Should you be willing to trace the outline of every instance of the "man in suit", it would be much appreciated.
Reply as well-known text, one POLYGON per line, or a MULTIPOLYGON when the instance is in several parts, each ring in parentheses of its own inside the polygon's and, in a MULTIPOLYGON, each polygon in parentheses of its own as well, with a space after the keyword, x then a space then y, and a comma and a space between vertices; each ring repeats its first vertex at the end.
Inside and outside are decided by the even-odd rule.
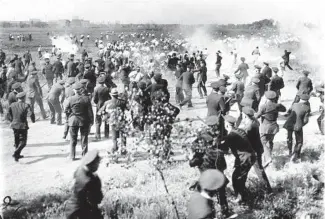
POLYGON ((184 91, 186 97, 185 98, 180 104, 180 108, 186 104, 188 104, 188 107, 193 107, 191 100, 192 98, 192 86, 195 82, 195 80, 192 69, 193 69, 193 67, 192 65, 188 65, 187 67, 187 71, 182 74, 179 78, 181 81, 182 79, 182 88, 184 91))
POLYGON ((201 174, 197 188, 191 196, 188 205, 188 219, 211 218, 211 219, 216 217, 215 205, 212 197, 216 196, 218 194, 218 190, 224 185, 226 180, 224 175, 219 171, 215 169, 207 169, 201 174))
POLYGON ((76 77, 77 73, 78 75, 77 66, 75 62, 74 64, 74 56, 72 53, 69 58, 69 61, 66 63, 65 68, 67 71, 67 76, 70 77, 76 77))
POLYGON ((61 105, 63 104, 65 97, 65 89, 64 84, 66 83, 62 80, 60 80, 52 87, 48 95, 48 103, 51 113, 51 119, 50 123, 53 124, 55 124, 55 114, 57 114, 57 125, 62 125, 62 109, 61 105), (61 99, 60 101, 60 97, 61 95, 61 99))
POLYGON ((244 130, 247 134, 247 136, 256 154, 256 161, 254 165, 254 168, 257 175, 259 179, 263 182, 263 186, 264 186, 268 193, 272 192, 272 189, 267 176, 264 170, 264 168, 262 162, 262 156, 264 152, 263 145, 261 141, 260 132, 259 130, 260 124, 257 119, 254 118, 255 112, 252 108, 246 107, 242 108, 243 119, 239 127, 240 128, 244 130))
MULTIPOLYGON (((93 100, 96 105, 96 118, 95 116, 96 131, 95 138, 98 140, 102 139, 101 138, 100 129, 102 122, 102 120, 101 115, 97 115, 98 112, 105 102, 110 99, 110 94, 109 96, 110 89, 105 84, 105 78, 104 76, 100 76, 97 81, 99 85, 99 86, 95 88, 94 97, 94 99, 93 100)), ((107 139, 109 135, 109 126, 105 121, 104 124, 104 134, 107 139)))
POLYGON ((264 167, 268 166, 272 161, 273 140, 274 140, 275 135, 279 132, 279 127, 277 123, 278 113, 281 112, 285 112, 286 108, 281 104, 277 104, 276 101, 276 93, 273 91, 267 91, 265 94, 267 101, 266 103, 260 106, 259 110, 255 116, 257 119, 261 118, 261 126, 260 130, 261 134, 261 140, 263 144, 264 150, 264 167))
POLYGON ((32 111, 34 112, 34 106, 35 102, 38 104, 42 115, 43 119, 46 119, 47 118, 43 104, 43 99, 42 101, 43 96, 42 89, 39 82, 37 75, 37 71, 32 71, 30 76, 27 81, 28 87, 28 91, 27 96, 29 100, 29 102, 31 106, 32 111))
POLYGON ((277 94, 276 95, 275 102, 278 102, 279 98, 281 95, 280 89, 284 88, 284 82, 282 77, 278 76, 278 72, 280 70, 276 67, 273 67, 272 69, 274 73, 274 74, 271 79, 270 83, 268 85, 268 90, 273 91, 277 94))
POLYGON ((42 72, 45 76, 48 86, 48 90, 50 91, 53 85, 54 75, 53 69, 53 65, 51 63, 50 65, 50 60, 49 58, 45 58, 45 62, 46 62, 43 68, 42 72))
POLYGON ((258 85, 260 81, 258 78, 254 77, 251 80, 251 84, 246 87, 245 89, 243 98, 240 105, 250 107, 254 109, 254 111, 256 111, 258 110, 258 106, 262 96, 261 96, 259 87, 258 85))
POLYGON ((17 61, 16 59, 15 62, 15 71, 17 75, 23 75, 23 70, 25 67, 21 59, 21 57, 18 57, 17 61))
POLYGON ((269 63, 267 62, 263 62, 264 67, 261 73, 262 74, 268 78, 271 79, 272 75, 272 70, 269 66, 269 63))
POLYGON ((27 50, 27 52, 23 55, 24 61, 25 68, 26 66, 27 68, 32 60, 32 57, 29 50, 27 50))
POLYGON ((243 97, 244 96, 245 86, 244 82, 242 82, 241 77, 239 75, 235 75, 236 77, 236 81, 232 83, 232 85, 230 89, 234 94, 234 103, 235 101, 238 105, 238 108, 240 112, 242 108, 240 104, 243 97))
MULTIPOLYGON (((69 101, 69 98, 75 95, 74 88, 73 90, 73 85, 75 82, 75 78, 73 77, 71 77, 67 79, 67 86, 65 88, 65 99, 63 103, 63 107, 65 111, 65 107, 66 108, 69 101)), ((69 131, 69 123, 68 125, 69 119, 67 113, 65 119, 63 139, 66 139, 67 135, 69 131)))
POLYGON ((17 94, 18 102, 16 102, 10 105, 8 111, 9 115, 9 119, 11 123, 10 126, 13 129, 15 142, 15 151, 13 155, 13 156, 16 162, 17 161, 21 158, 24 158, 21 154, 21 152, 26 145, 27 143, 27 137, 29 126, 28 128, 27 116, 30 115, 32 122, 35 123, 35 116, 29 104, 25 103, 26 92, 21 92, 17 94))
POLYGON ((53 64, 53 70, 55 77, 55 81, 56 83, 59 79, 62 80, 62 75, 64 72, 64 68, 62 62, 60 61, 60 57, 57 57, 57 62, 56 60, 53 64))
POLYGON ((304 126, 308 123, 309 119, 310 111, 310 106, 308 101, 309 99, 309 95, 307 94, 303 94, 301 95, 300 96, 300 102, 296 103, 293 104, 291 108, 291 112, 288 118, 283 127, 288 130, 287 131, 287 143, 289 151, 289 155, 292 155, 291 160, 291 161, 296 162, 300 157, 302 147, 303 143, 303 126, 304 126), (292 139, 293 132, 295 135, 296 143, 292 154, 292 150, 293 138, 292 139))
POLYGON ((94 121, 92 108, 91 103, 89 97, 83 95, 82 92, 83 85, 80 83, 76 83, 72 86, 75 91, 75 95, 70 98, 66 107, 65 112, 68 115, 69 119, 68 125, 69 123, 70 139, 70 159, 75 161, 75 150, 77 143, 78 133, 80 129, 81 140, 82 154, 83 157, 87 153, 88 149, 88 138, 89 130, 92 125, 94 121))
POLYGON ((235 157, 235 169, 232 175, 232 182, 235 194, 237 196, 236 203, 247 201, 247 193, 245 184, 247 179, 248 174, 256 159, 255 151, 254 151, 245 131, 241 129, 235 127, 236 120, 237 119, 229 115, 224 116, 225 122, 225 127, 228 133, 224 140, 222 147, 229 150, 229 147, 235 157))
POLYGON ((98 169, 100 162, 101 158, 99 154, 98 150, 92 150, 87 153, 83 158, 80 165, 77 169, 74 174, 74 179, 73 192, 70 198, 67 200, 65 210, 65 215, 67 219, 102 219, 103 217, 99 208, 98 207, 103 198, 103 194, 101 190, 101 181, 97 174, 95 173, 98 169))

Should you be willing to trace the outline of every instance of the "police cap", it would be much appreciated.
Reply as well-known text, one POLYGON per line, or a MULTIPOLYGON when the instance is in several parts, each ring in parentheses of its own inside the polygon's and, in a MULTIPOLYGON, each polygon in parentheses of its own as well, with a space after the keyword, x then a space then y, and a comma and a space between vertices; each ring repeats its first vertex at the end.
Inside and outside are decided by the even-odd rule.
POLYGON ((88 165, 92 163, 97 160, 98 161, 102 160, 101 159, 101 157, 99 155, 99 151, 95 149, 95 150, 88 151, 82 159, 82 165, 88 165))
POLYGON ((225 121, 229 122, 227 123, 235 124, 236 122, 236 118, 230 115, 225 115, 224 117, 225 121))
POLYGON ((244 107, 243 106, 242 111, 243 113, 249 116, 254 116, 255 112, 254 109, 253 109, 250 107, 246 107, 248 106, 244 107))
POLYGON ((265 97, 268 99, 272 100, 272 99, 276 98, 276 93, 273 91, 266 91, 265 93, 265 97))

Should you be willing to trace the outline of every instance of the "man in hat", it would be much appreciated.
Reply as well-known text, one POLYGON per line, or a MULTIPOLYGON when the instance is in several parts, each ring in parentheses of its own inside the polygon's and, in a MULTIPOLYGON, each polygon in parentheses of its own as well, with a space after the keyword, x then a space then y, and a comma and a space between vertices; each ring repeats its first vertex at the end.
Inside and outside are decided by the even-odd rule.
POLYGON ((5 52, 1 49, 0 50, 0 66, 1 68, 4 64, 5 65, 6 56, 5 52))
MULTIPOLYGON (((13 67, 10 67, 12 68, 8 70, 7 75, 7 94, 8 96, 10 92, 11 92, 12 88, 11 87, 14 83, 19 82, 25 82, 27 80, 29 73, 29 71, 26 71, 25 75, 22 77, 16 73, 13 67)), ((11 63, 11 66, 15 65, 13 64, 15 63, 11 63)), ((8 97, 7 95, 7 99, 8 97)))
POLYGON ((268 85, 268 90, 273 91, 277 94, 276 95, 275 101, 278 102, 279 98, 281 95, 280 89, 284 88, 284 82, 282 77, 278 76, 278 71, 280 70, 276 67, 273 67, 272 69, 274 73, 274 74, 271 79, 270 83, 268 85))
MULTIPOLYGON (((191 167, 197 166, 201 173, 208 169, 216 169, 223 173, 227 166, 224 156, 225 150, 224 152, 220 146, 221 140, 221 136, 218 130, 218 123, 219 119, 216 115, 207 117, 206 122, 207 128, 199 133, 197 137, 194 141, 192 147, 194 154, 190 159, 189 163, 191 167)), ((230 215, 228 204, 226 196, 226 191, 225 189, 229 181, 225 176, 225 181, 222 187, 218 189, 217 196, 221 209, 222 213, 225 217, 229 217, 230 215)), ((198 186, 198 182, 190 187, 190 190, 194 189, 198 186)))
MULTIPOLYGON (((219 171, 215 169, 206 169, 201 175, 195 192, 191 196, 188 205, 188 219, 211 218, 216 218, 217 214, 214 206, 213 197, 218 194, 218 190, 224 186, 226 179, 224 175, 219 171)), ((228 218, 234 218, 237 216, 233 215, 228 218)))
POLYGON ((202 90, 203 90, 205 98, 207 95, 207 91, 205 85, 205 84, 207 80, 207 69, 206 64, 205 62, 201 60, 200 62, 200 66, 198 70, 193 71, 193 73, 198 72, 197 77, 198 86, 197 88, 200 95, 200 98, 203 99, 203 95, 202 90))
POLYGON ((27 52, 23 55, 24 61, 25 68, 26 66, 27 68, 32 60, 32 57, 30 52, 28 49, 27 52))
POLYGON ((262 155, 264 151, 263 146, 260 135, 259 129, 260 125, 258 121, 254 118, 255 111, 251 108, 247 107, 242 108, 243 119, 239 127, 240 128, 244 130, 247 134, 247 136, 256 154, 256 161, 254 165, 254 168, 256 173, 258 177, 263 183, 264 186, 268 193, 272 192, 271 186, 269 182, 268 178, 264 170, 264 168, 262 162, 262 155))
POLYGON ((89 69, 91 68, 86 68, 83 75, 83 79, 87 79, 88 81, 87 85, 87 89, 91 96, 93 95, 94 89, 96 85, 96 80, 97 80, 96 76, 94 72, 89 69))
POLYGON ((215 62, 216 66, 216 74, 219 79, 220 76, 220 70, 222 63, 221 64, 222 56, 220 54, 222 53, 218 50, 216 54, 216 64, 215 62))
POLYGON ((271 79, 272 75, 272 70, 269 66, 269 63, 267 62, 263 62, 264 67, 263 68, 262 72, 260 73, 262 74, 268 78, 271 79))
POLYGON ((55 114, 57 114, 57 125, 62 125, 62 109, 61 104, 62 106, 65 98, 65 89, 64 84, 66 83, 62 80, 60 80, 52 87, 48 95, 48 103, 51 113, 51 119, 50 123, 53 124, 55 124, 55 114), (60 101, 60 97, 61 95, 61 99, 60 101))
POLYGON ((255 75, 252 77, 255 77, 259 79, 259 84, 258 82, 259 90, 261 97, 264 96, 265 90, 267 89, 266 85, 270 82, 270 79, 265 75, 260 72, 261 71, 261 67, 258 65, 256 65, 254 66, 255 70, 255 75))
POLYGON ((78 74, 77 70, 77 66, 75 62, 74 64, 74 56, 72 53, 69 58, 69 60, 66 64, 67 76, 70 77, 76 77, 77 73, 78 74))
POLYGON ((239 112, 241 113, 241 108, 242 110, 241 104, 240 104, 243 97, 244 96, 245 86, 244 82, 243 82, 238 74, 236 74, 235 77, 236 77, 236 81, 232 83, 232 85, 230 89, 230 91, 234 93, 234 95, 233 102, 237 103, 239 112))
POLYGON ((309 95, 307 94, 302 94, 300 97, 300 102, 296 103, 294 103, 291 107, 291 112, 288 118, 284 124, 283 126, 287 131, 287 144, 289 151, 289 155, 291 155, 291 161, 296 162, 300 157, 302 147, 303 143, 303 126, 304 126, 308 123, 309 119, 310 112, 309 95), (296 143, 293 152, 292 151, 293 137, 292 139, 293 132, 295 135, 296 143))
POLYGON ((46 119, 47 117, 43 104, 42 98, 43 98, 42 88, 41 88, 37 75, 37 71, 32 71, 30 76, 27 81, 28 90, 27 95, 29 102, 31 106, 32 111, 34 112, 34 106, 35 102, 37 103, 40 109, 43 119, 46 119))
POLYGON ((261 97, 260 90, 258 85, 260 81, 259 80, 258 78, 254 77, 251 80, 251 82, 245 89, 243 98, 241 102, 242 107, 243 106, 247 106, 252 108, 256 111, 258 110, 258 106, 261 99, 261 97))
MULTIPOLYGON (((73 77, 71 77, 67 79, 67 85, 65 87, 65 99, 63 103, 63 106, 64 112, 68 104, 69 98, 75 95, 74 88, 73 90, 73 85, 75 82, 75 78, 73 77)), ((65 120, 65 125, 64 130, 63 139, 66 139, 67 135, 69 131, 68 116, 66 113, 65 120)))
POLYGON ((246 71, 250 68, 249 67, 247 63, 245 63, 245 57, 241 57, 240 59, 242 63, 240 63, 237 69, 234 73, 236 76, 237 77, 241 79, 244 84, 246 84, 246 80, 248 76, 248 71, 246 71))
POLYGON ((284 66, 286 66, 291 70, 293 70, 291 66, 289 65, 290 57, 291 52, 289 52, 286 50, 284 50, 284 55, 282 57, 284 64, 284 66))
POLYGON ((186 97, 185 98, 180 104, 180 108, 186 104, 188 104, 188 107, 193 107, 191 99, 192 99, 192 86, 195 82, 195 80, 192 69, 193 69, 193 67, 192 65, 188 65, 187 67, 187 71, 182 74, 179 78, 181 81, 182 79, 182 88, 184 91, 186 97))
MULTIPOLYGON (((95 116, 96 132, 95 137, 98 141, 99 140, 101 139, 101 135, 100 130, 102 122, 102 116, 97 114, 106 101, 110 99, 111 98, 109 94, 110 90, 105 84, 105 77, 103 76, 99 76, 99 77, 97 80, 97 81, 99 85, 95 89, 94 96, 93 100, 96 105, 96 118, 95 116)), ((109 136, 109 126, 105 121, 104 123, 104 135, 107 139, 109 136)))
POLYGON ((57 80, 62 80, 62 75, 64 72, 64 67, 60 59, 60 57, 57 57, 57 62, 56 60, 53 64, 53 72, 55 76, 55 82, 59 81, 57 80))
POLYGON ((101 158, 99 154, 98 150, 92 150, 87 153, 83 158, 80 165, 77 169, 74 174, 74 180, 73 191, 72 196, 68 199, 66 203, 65 214, 67 219, 76 219, 74 218, 83 219, 102 219, 103 217, 101 212, 98 206, 103 198, 103 194, 101 190, 101 181, 97 174, 95 173, 98 169, 100 162, 101 158))
POLYGON ((245 131, 241 129, 235 127, 236 120, 237 119, 229 115, 224 116, 225 122, 225 127, 228 133, 224 140, 222 147, 226 149, 230 148, 232 152, 235 157, 235 169, 232 175, 232 182, 235 194, 237 197, 236 202, 246 201, 247 195, 245 184, 247 179, 247 176, 256 159, 255 151, 254 151, 245 131))
POLYGON ((22 74, 23 76, 23 70, 25 67, 21 59, 21 57, 18 57, 17 61, 16 59, 15 62, 15 70, 16 74, 21 76, 22 74))
POLYGON ((66 107, 65 112, 68 116, 69 120, 68 125, 69 125, 70 139, 70 159, 75 160, 75 148, 77 144, 78 133, 80 129, 81 138, 82 156, 86 154, 88 150, 88 138, 89 130, 93 123, 94 118, 93 117, 93 112, 90 99, 89 97, 83 95, 82 92, 83 85, 78 82, 73 85, 73 89, 75 90, 75 95, 71 97, 68 102, 66 107))
POLYGON ((258 60, 259 56, 261 55, 259 49, 258 45, 254 50, 253 49, 252 55, 254 58, 253 64, 254 63, 255 64, 258 60))
POLYGON ((83 52, 81 54, 81 59, 84 64, 85 61, 87 57, 88 59, 88 54, 86 50, 87 49, 83 49, 83 52))
POLYGON ((8 96, 8 105, 10 106, 12 103, 17 102, 17 98, 16 95, 21 92, 23 92, 23 90, 21 86, 21 83, 19 82, 17 82, 13 84, 11 88, 12 89, 8 96))
POLYGON ((101 115, 105 115, 105 116, 108 120, 107 122, 109 123, 112 133, 113 146, 112 151, 113 154, 120 149, 121 154, 122 153, 126 152, 126 134, 128 134, 124 132, 125 124, 125 117, 124 112, 126 109, 126 102, 118 97, 118 90, 115 88, 113 88, 110 93, 111 99, 105 102, 103 107, 101 107, 105 110, 101 110, 96 114, 101 115), (121 140, 121 148, 118 147, 117 140, 119 137, 121 140))
POLYGON ((43 68, 42 72, 45 76, 48 86, 48 91, 50 91, 53 85, 54 75, 53 69, 53 65, 51 63, 50 65, 50 60, 49 58, 45 58, 45 64, 43 68))
POLYGON ((264 150, 264 167, 268 166, 272 161, 273 140, 274 140, 275 135, 279 132, 279 127, 277 123, 277 120, 279 112, 286 112, 286 108, 281 104, 276 103, 276 93, 273 91, 268 91, 264 94, 267 99, 266 103, 260 106, 259 110, 255 116, 257 119, 261 118, 261 126, 260 130, 261 134, 261 140, 263 144, 264 150))
POLYGON ((16 162, 17 161, 21 158, 22 158, 21 152, 26 145, 27 143, 27 135, 29 127, 28 126, 27 118, 28 114, 30 116, 33 123, 35 123, 35 116, 29 104, 25 103, 26 92, 21 92, 17 94, 18 102, 12 103, 9 107, 8 111, 9 117, 9 121, 11 122, 10 127, 13 129, 15 142, 15 151, 13 155, 13 156, 16 162))

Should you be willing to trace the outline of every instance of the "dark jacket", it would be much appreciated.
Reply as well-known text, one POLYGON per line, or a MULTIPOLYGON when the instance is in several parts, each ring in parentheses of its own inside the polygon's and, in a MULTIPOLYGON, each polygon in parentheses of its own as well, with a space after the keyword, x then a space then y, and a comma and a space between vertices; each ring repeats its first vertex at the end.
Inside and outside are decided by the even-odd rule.
POLYGON ((259 90, 259 94, 260 92, 261 98, 264 94, 266 89, 266 85, 270 82, 270 80, 266 75, 259 73, 261 74, 256 74, 254 77, 258 78, 260 81, 258 84, 259 90))
POLYGON ((192 85, 195 83, 195 79, 193 73, 194 72, 185 72, 178 78, 183 81, 182 86, 183 90, 192 89, 192 85))
POLYGON ((313 89, 313 85, 311 79, 306 76, 304 76, 299 78, 297 83, 296 85, 297 91, 298 89, 297 95, 306 94, 308 94, 309 95, 313 89))
POLYGON ((283 78, 277 75, 274 75, 271 79, 270 83, 269 84, 269 90, 273 91, 277 93, 277 97, 280 93, 280 91, 283 87, 284 89, 284 83, 283 78))
POLYGON ((291 108, 292 109, 291 113, 283 126, 283 128, 293 131, 298 131, 302 130, 303 126, 305 126, 308 122, 309 121, 310 107, 308 102, 303 103, 301 102, 297 103, 294 103, 291 108))
POLYGON ((29 129, 28 125, 27 116, 30 115, 32 122, 35 123, 35 116, 33 111, 32 110, 30 105, 26 103, 22 102, 13 102, 9 107, 9 111, 8 109, 9 115, 9 119, 11 123, 10 126, 13 129, 29 129))
POLYGON ((263 69, 261 73, 262 74, 267 77, 270 78, 272 77, 272 69, 268 66, 267 66, 264 68, 263 69))
POLYGON ((208 113, 207 116, 216 115, 225 114, 226 112, 226 108, 224 99, 222 94, 218 94, 218 93, 213 92, 207 97, 207 101, 206 101, 208 109, 208 113))
POLYGON ((252 147, 256 153, 260 155, 263 154, 264 151, 262 141, 261 143, 261 138, 259 130, 259 127, 260 125, 258 121, 254 119, 254 120, 250 121, 252 122, 244 128, 247 134, 247 136, 250 142, 252 147))
POLYGON ((94 102, 97 106, 97 111, 102 107, 107 100, 111 99, 109 92, 109 88, 104 86, 98 86, 100 87, 96 87, 94 94, 94 100, 93 100, 94 102))
POLYGON ((32 77, 28 78, 27 82, 28 88, 27 97, 30 98, 38 97, 42 96, 42 91, 38 78, 34 76, 30 76, 32 77))
POLYGON ((67 76, 70 77, 76 77, 77 73, 78 74, 77 70, 76 66, 77 67, 75 63, 73 61, 69 61, 66 65, 67 72, 67 76))
POLYGON ((87 126, 93 123, 94 118, 93 116, 93 112, 90 100, 88 96, 87 96, 76 94, 69 99, 65 112, 69 116, 68 123, 69 126, 80 126, 78 127, 87 126))
POLYGON ((43 74, 44 74, 46 79, 54 79, 53 65, 49 63, 47 64, 45 64, 43 70, 43 74))
POLYGON ((62 62, 58 60, 57 61, 53 63, 53 71, 55 75, 59 75, 63 73, 64 72, 64 68, 62 62))

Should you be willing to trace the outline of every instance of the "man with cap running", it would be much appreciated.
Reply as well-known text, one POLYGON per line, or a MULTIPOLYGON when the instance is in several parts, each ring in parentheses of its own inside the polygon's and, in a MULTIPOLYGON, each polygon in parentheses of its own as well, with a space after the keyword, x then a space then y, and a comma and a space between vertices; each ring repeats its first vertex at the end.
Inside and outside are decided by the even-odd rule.
POLYGON ((80 82, 73 84, 73 88, 75 91, 75 95, 70 98, 66 107, 65 112, 68 116, 69 120, 68 125, 69 123, 70 139, 70 159, 75 161, 75 155, 78 135, 79 129, 80 131, 81 138, 82 156, 83 156, 87 153, 88 149, 88 136, 90 127, 93 125, 94 120, 93 116, 93 112, 90 100, 90 98, 82 94, 83 86, 80 82))
POLYGON ((61 105, 63 104, 65 97, 65 89, 64 84, 66 83, 62 80, 60 80, 52 87, 48 95, 48 103, 51 113, 51 119, 50 123, 53 124, 55 124, 55 114, 57 114, 57 125, 62 125, 62 109, 61 105), (61 95, 61 99, 60 101, 60 97, 61 95))
POLYGON ((216 74, 219 79, 220 76, 220 70, 222 63, 221 64, 222 56, 219 54, 222 53, 218 50, 216 54, 216 64, 215 62, 216 66, 216 74))
POLYGON ((254 50, 253 49, 252 55, 254 58, 253 63, 255 64, 258 60, 259 56, 261 55, 259 49, 258 45, 254 50))
POLYGON ((264 151, 263 146, 260 135, 259 129, 260 125, 258 121, 254 118, 255 112, 252 108, 246 107, 244 107, 242 111, 243 117, 243 119, 239 127, 240 128, 244 130, 247 134, 247 136, 256 154, 256 161, 254 165, 254 168, 257 175, 259 179, 263 182, 264 186, 268 193, 272 193, 272 189, 267 176, 264 170, 264 168, 262 162, 262 156, 264 151))
POLYGON ((32 71, 30 76, 27 81, 28 89, 27 97, 28 97, 31 108, 34 113, 34 106, 35 102, 38 104, 42 115, 43 119, 46 119, 47 117, 43 104, 43 99, 42 101, 43 96, 42 89, 39 82, 37 75, 38 72, 36 71, 32 71))
POLYGON ((274 140, 275 135, 279 132, 279 127, 277 123, 277 120, 279 112, 286 112, 286 108, 281 104, 276 103, 276 93, 273 91, 268 91, 264 94, 267 99, 266 103, 260 106, 259 110, 255 116, 257 119, 261 118, 261 126, 260 130, 261 134, 261 140, 263 144, 264 150, 264 162, 263 166, 265 167, 269 165, 272 161, 273 140, 274 140))
POLYGON ((103 194, 101 190, 101 180, 95 172, 98 170, 101 158, 99 154, 98 150, 92 150, 87 153, 83 158, 80 165, 77 169, 74 174, 74 183, 73 187, 72 196, 67 200, 65 210, 65 215, 67 219, 102 219, 103 217, 101 212, 98 206, 103 198, 103 194))
POLYGON ((59 79, 62 80, 62 75, 64 72, 64 67, 60 59, 60 57, 57 57, 57 62, 56 60, 53 64, 53 72, 55 76, 55 81, 56 83, 59 79))
POLYGON ((272 69, 274 74, 271 79, 270 83, 268 85, 268 90, 273 91, 277 94, 276 95, 275 102, 278 102, 279 98, 281 95, 280 89, 284 88, 284 82, 282 77, 278 76, 278 71, 280 70, 276 67, 273 67, 272 69))
POLYGON ((250 107, 254 109, 254 111, 256 111, 258 110, 258 106, 261 99, 261 97, 260 90, 258 85, 260 81, 258 78, 254 77, 251 80, 251 82, 245 89, 243 98, 240 105, 250 107))
POLYGON ((263 62, 264 67, 263 68, 262 72, 260 73, 262 74, 268 78, 271 79, 272 75, 272 70, 269 66, 269 63, 267 62, 263 62))
POLYGON ((23 75, 23 70, 25 67, 21 59, 21 57, 17 57, 19 58, 15 60, 15 71, 17 75, 23 75))
POLYGON ((35 116, 29 104, 25 103, 26 92, 21 92, 17 94, 18 102, 13 103, 10 105, 8 110, 9 120, 11 122, 10 127, 13 129, 15 142, 15 151, 13 155, 13 156, 16 162, 17 161, 21 158, 22 158, 21 152, 26 145, 27 143, 27 137, 29 126, 28 128, 27 116, 30 115, 32 122, 35 123, 35 116))
MULTIPOLYGON (((95 88, 94 96, 93 100, 96 105, 96 118, 95 116, 96 131, 95 138, 98 140, 102 139, 101 138, 101 134, 100 130, 102 122, 102 116, 97 114, 102 106, 103 106, 105 102, 111 98, 109 92, 111 91, 110 90, 105 84, 105 76, 99 76, 99 78, 98 77, 97 81, 99 85, 95 88)), ((104 122, 104 135, 107 139, 109 136, 109 126, 108 124, 104 122)))
POLYGON ((45 76, 48 86, 48 91, 50 91, 53 85, 54 75, 53 69, 53 65, 51 63, 50 65, 50 60, 49 58, 45 58, 45 62, 46 62, 43 68, 42 72, 45 76))
POLYGON ((188 65, 187 67, 187 71, 182 74, 179 78, 181 81, 182 79, 182 88, 184 91, 186 97, 185 98, 180 104, 180 108, 186 104, 188 104, 188 107, 193 107, 191 99, 192 99, 192 86, 195 82, 195 80, 192 69, 193 69, 193 67, 192 65, 188 65))
POLYGON ((27 52, 23 55, 24 61, 25 68, 26 66, 27 68, 32 60, 32 57, 29 50, 27 50, 27 52))
POLYGON ((237 119, 229 115, 224 116, 225 122, 225 127, 228 133, 224 140, 222 147, 226 149, 230 148, 232 152, 235 157, 235 169, 232 175, 232 182, 235 194, 236 198, 237 196, 236 202, 241 202, 247 200, 247 193, 245 184, 247 179, 248 174, 256 159, 255 151, 254 151, 245 131, 241 129, 235 127, 236 120, 237 119))
POLYGON ((261 71, 261 67, 257 65, 254 66, 256 74, 252 77, 258 78, 259 80, 258 87, 259 85, 259 90, 261 97, 263 97, 266 89, 267 89, 266 85, 270 82, 270 79, 265 75, 260 72, 261 71))
MULTIPOLYGON (((213 199, 214 196, 218 194, 219 189, 225 185, 226 179, 224 175, 219 171, 215 169, 208 169, 201 173, 201 174, 196 191, 191 195, 188 205, 188 219, 199 219, 204 218, 209 219, 213 219, 217 217, 216 211, 214 206, 215 206, 213 199)), ((234 218, 233 216, 229 218, 234 218)))
MULTIPOLYGON (((207 129, 200 132, 198 136, 194 141, 192 147, 194 154, 190 159, 189 163, 191 167, 197 166, 201 173, 208 169, 216 169, 223 173, 223 172, 227 167, 226 162, 224 156, 225 151, 220 147, 221 140, 221 136, 218 130, 218 122, 219 118, 214 115, 212 116, 208 116, 206 120, 207 129)), ((228 217, 232 214, 230 214, 226 195, 226 191, 225 189, 229 181, 225 176, 225 181, 221 188, 218 189, 217 194, 218 201, 221 207, 221 211, 224 217, 228 217)), ((197 189, 198 183, 197 181, 195 184, 190 187, 190 190, 197 189)))
POLYGON ((245 63, 245 59, 246 58, 242 57, 240 59, 242 63, 240 64, 239 65, 237 69, 234 73, 236 76, 236 77, 241 79, 244 84, 246 84, 246 80, 248 76, 248 71, 246 71, 250 68, 249 67, 247 63, 245 63), (238 74, 236 73, 239 72, 238 74))
POLYGON ((242 107, 240 103, 243 98, 245 89, 245 85, 243 81, 242 83, 240 76, 236 74, 236 76, 235 74, 237 80, 236 81, 232 83, 232 88, 231 86, 230 91, 234 93, 234 95, 233 102, 237 103, 239 112, 241 113, 241 111, 242 107))
POLYGON ((308 123, 309 119, 310 112, 309 95, 307 94, 303 94, 301 95, 300 96, 300 102, 296 103, 293 104, 291 108, 291 112, 288 118, 285 123, 284 122, 283 128, 287 129, 287 143, 289 151, 289 155, 293 155, 291 157, 291 161, 296 162, 300 157, 302 147, 303 143, 303 126, 304 126, 308 123), (295 135, 296 143, 292 154, 292 150, 293 138, 292 139, 293 132, 295 135))
POLYGON ((284 66, 286 66, 291 70, 293 70, 291 66, 289 65, 290 57, 291 52, 289 52, 286 50, 284 50, 284 55, 282 57, 284 64, 284 66))
MULTIPOLYGON (((73 90, 73 85, 75 82, 75 78, 73 77, 71 77, 67 79, 67 86, 65 88, 65 99, 63 103, 64 112, 67 105, 70 98, 71 97, 75 95, 74 88, 73 90)), ((69 131, 68 119, 68 115, 66 113, 65 119, 65 123, 64 130, 63 139, 66 139, 67 135, 69 131)))

